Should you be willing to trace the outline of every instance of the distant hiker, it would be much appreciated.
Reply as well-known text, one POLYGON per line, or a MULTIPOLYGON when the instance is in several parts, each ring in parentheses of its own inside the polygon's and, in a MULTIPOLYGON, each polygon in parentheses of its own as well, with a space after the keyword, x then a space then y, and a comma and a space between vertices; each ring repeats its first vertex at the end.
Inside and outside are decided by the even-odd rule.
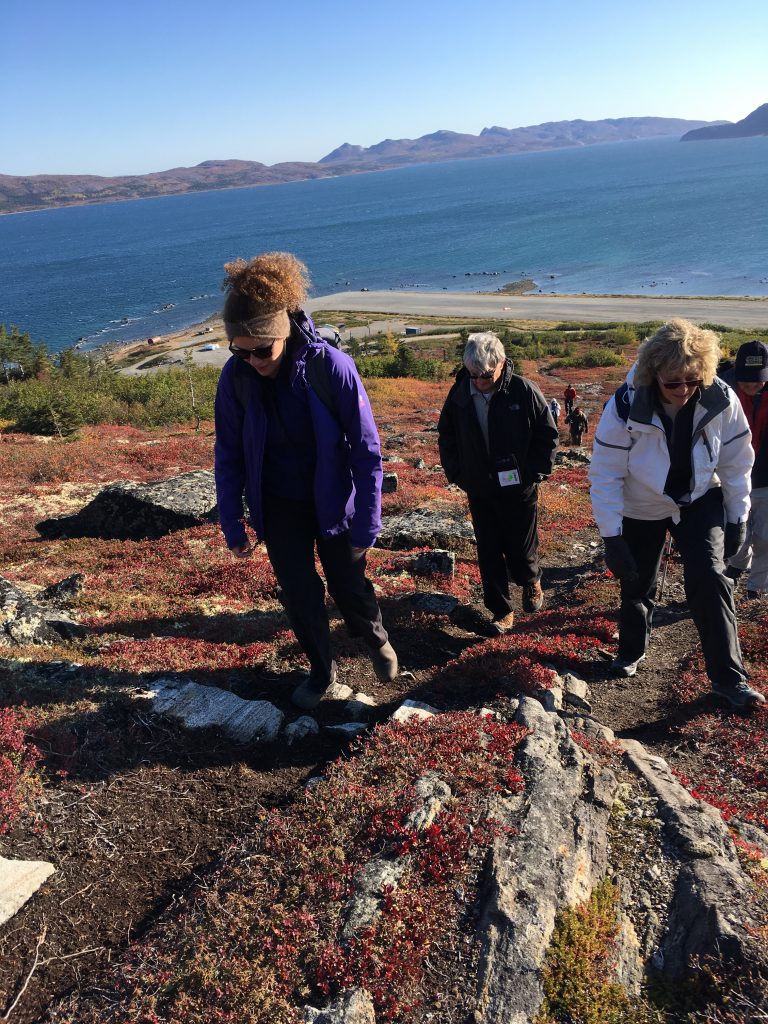
POLYGON ((556 427, 558 426, 561 409, 560 404, 555 397, 549 403, 549 409, 556 427))
POLYGON ((564 395, 565 413, 567 418, 573 409, 577 394, 575 389, 572 384, 568 384, 564 391, 564 395))
POLYGON ((331 656, 329 623, 323 583, 315 568, 316 547, 330 591, 352 635, 361 637, 368 647, 376 676, 382 681, 394 679, 399 665, 384 628, 373 587, 365 575, 366 553, 380 530, 382 467, 378 434, 368 399, 351 357, 317 339, 313 323, 300 308, 308 284, 306 267, 289 253, 266 253, 247 262, 240 259, 226 265, 224 323, 232 355, 221 373, 215 404, 215 472, 220 522, 227 544, 237 558, 247 558, 253 550, 243 523, 243 491, 256 537, 266 545, 292 629, 310 664, 310 673, 293 694, 293 703, 304 709, 314 708, 336 677, 336 665, 331 656))
POLYGON ((462 357, 464 365, 448 395, 439 418, 439 451, 446 478, 466 491, 477 542, 477 554, 485 604, 493 616, 494 630, 501 634, 511 631, 514 621, 509 588, 510 578, 523 589, 522 601, 525 612, 539 611, 544 602, 538 553, 537 513, 538 483, 551 474, 558 434, 544 397, 535 383, 513 373, 512 362, 506 359, 503 345, 495 334, 486 332, 470 335, 462 357))
POLYGON ((683 564, 686 597, 701 641, 707 673, 715 694, 739 709, 764 703, 764 696, 748 684, 738 640, 732 581, 724 574, 724 560, 734 555, 743 544, 749 507, 750 474, 753 460, 748 424, 741 403, 731 389, 714 375, 720 353, 717 335, 678 318, 666 324, 640 346, 638 357, 624 384, 606 404, 596 432, 590 474, 593 513, 605 545, 605 564, 621 583, 618 655, 612 666, 615 675, 634 676, 646 653, 655 603, 656 583, 667 532, 671 533, 683 564))
POLYGON ((735 390, 750 426, 755 460, 751 476, 751 508, 745 541, 740 549, 730 560, 728 574, 737 579, 743 571, 748 573, 746 594, 749 600, 768 596, 768 346, 759 340, 753 340, 741 345, 732 366, 719 374, 735 390))
POLYGON ((581 446, 583 434, 588 431, 588 419, 579 406, 575 406, 565 420, 569 425, 571 444, 575 446, 581 446))

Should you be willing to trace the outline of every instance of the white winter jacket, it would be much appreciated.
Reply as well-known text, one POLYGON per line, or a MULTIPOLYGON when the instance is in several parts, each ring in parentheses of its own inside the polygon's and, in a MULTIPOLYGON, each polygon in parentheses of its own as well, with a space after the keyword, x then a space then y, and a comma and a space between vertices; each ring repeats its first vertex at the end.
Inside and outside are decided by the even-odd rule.
POLYGON ((634 366, 625 383, 606 404, 595 434, 592 461, 589 475, 594 518, 602 537, 618 536, 622 531, 622 516, 643 520, 680 519, 680 508, 702 496, 710 487, 722 487, 727 522, 745 521, 749 513, 750 475, 754 458, 749 427, 740 402, 733 391, 719 378, 701 391, 694 411, 692 442, 692 492, 681 504, 663 493, 671 461, 665 430, 655 406, 655 388, 642 386, 634 388, 634 366))

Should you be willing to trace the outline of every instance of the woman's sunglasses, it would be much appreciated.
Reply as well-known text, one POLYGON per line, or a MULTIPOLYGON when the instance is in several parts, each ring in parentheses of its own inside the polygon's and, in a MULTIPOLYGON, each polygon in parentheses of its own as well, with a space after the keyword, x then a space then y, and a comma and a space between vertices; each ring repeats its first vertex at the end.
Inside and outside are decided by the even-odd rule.
POLYGON ((229 344, 229 351, 236 356, 247 361, 250 357, 254 357, 258 359, 267 359, 271 357, 275 343, 279 339, 275 339, 268 345, 250 349, 239 347, 232 343, 229 344))
POLYGON ((665 389, 674 391, 686 388, 693 390, 702 386, 703 384, 703 379, 691 379, 693 380, 673 381, 660 381, 660 383, 665 389))

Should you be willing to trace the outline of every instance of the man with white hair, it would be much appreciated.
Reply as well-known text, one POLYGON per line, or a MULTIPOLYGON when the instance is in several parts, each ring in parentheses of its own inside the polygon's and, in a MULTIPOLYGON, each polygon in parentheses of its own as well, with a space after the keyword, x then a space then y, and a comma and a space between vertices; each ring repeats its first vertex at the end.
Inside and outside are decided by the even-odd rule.
POLYGON ((559 435, 546 401, 536 384, 514 373, 500 340, 492 331, 470 335, 463 356, 464 367, 460 370, 443 407, 438 425, 441 462, 448 480, 466 491, 476 536, 478 560, 485 605, 492 614, 495 633, 509 633, 515 624, 509 585, 510 579, 523 589, 522 606, 526 612, 538 611, 544 603, 538 554, 537 509, 539 483, 551 473, 559 435))

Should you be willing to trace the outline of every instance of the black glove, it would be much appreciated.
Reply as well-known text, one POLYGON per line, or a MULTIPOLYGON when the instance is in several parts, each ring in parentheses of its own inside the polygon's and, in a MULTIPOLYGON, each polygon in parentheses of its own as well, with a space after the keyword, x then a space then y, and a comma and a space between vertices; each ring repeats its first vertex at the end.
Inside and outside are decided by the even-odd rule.
POLYGON ((607 567, 615 577, 626 583, 635 583, 639 577, 637 564, 623 536, 619 535, 611 537, 602 537, 605 548, 605 562, 607 567))
POLYGON ((735 555, 743 545, 746 539, 747 530, 747 526, 746 522, 732 523, 728 522, 725 527, 724 534, 724 559, 727 560, 735 555))

